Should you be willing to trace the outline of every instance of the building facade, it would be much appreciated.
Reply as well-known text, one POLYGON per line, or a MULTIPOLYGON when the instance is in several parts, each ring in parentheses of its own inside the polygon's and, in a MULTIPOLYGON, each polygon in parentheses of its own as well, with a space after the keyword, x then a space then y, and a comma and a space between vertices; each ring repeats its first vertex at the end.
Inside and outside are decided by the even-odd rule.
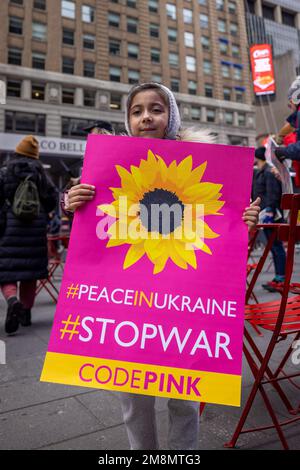
POLYGON ((0 79, 6 83, 6 102, 0 106, 0 146, 2 159, 11 149, 17 137, 30 132, 41 137, 43 154, 53 160, 54 153, 64 159, 78 157, 84 146, 78 140, 86 138, 82 130, 91 121, 101 118, 109 121, 121 132, 124 128, 124 107, 127 95, 132 84, 151 80, 164 83, 174 91, 179 104, 184 126, 199 126, 211 129, 216 135, 219 143, 238 145, 255 145, 255 110, 252 103, 244 4, 235 0, 72 0, 1 0, 2 27, 0 31, 0 79))

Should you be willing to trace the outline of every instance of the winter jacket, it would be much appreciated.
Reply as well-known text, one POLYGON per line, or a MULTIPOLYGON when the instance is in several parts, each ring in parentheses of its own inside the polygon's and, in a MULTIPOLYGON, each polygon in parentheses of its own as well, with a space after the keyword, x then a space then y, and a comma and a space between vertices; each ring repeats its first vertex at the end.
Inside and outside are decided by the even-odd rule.
POLYGON ((266 208, 270 208, 274 214, 279 207, 280 209, 282 191, 281 184, 277 179, 271 172, 270 166, 266 163, 262 169, 255 172, 253 182, 253 200, 260 196, 261 202, 260 206, 262 210, 266 208))
POLYGON ((40 162, 24 156, 16 156, 8 165, 6 169, 2 169, 0 173, 0 212, 1 220, 5 222, 0 233, 0 284, 13 282, 47 278, 48 273, 47 270, 48 261, 47 254, 47 214, 56 207, 58 196, 57 191, 52 182, 48 179, 40 162), (17 187, 28 175, 31 175, 31 179, 38 187, 41 206, 39 215, 32 222, 26 222, 22 221, 13 214, 11 207, 17 187))

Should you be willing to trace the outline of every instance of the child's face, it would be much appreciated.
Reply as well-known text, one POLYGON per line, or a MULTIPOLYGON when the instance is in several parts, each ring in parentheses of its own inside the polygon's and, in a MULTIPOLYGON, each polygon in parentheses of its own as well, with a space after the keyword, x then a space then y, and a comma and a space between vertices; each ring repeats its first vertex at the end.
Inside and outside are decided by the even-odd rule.
POLYGON ((132 135, 136 137, 157 138, 164 138, 166 129, 168 125, 169 113, 168 107, 161 96, 154 90, 150 89, 151 90, 145 90, 138 93, 133 98, 129 111, 129 123, 132 135))

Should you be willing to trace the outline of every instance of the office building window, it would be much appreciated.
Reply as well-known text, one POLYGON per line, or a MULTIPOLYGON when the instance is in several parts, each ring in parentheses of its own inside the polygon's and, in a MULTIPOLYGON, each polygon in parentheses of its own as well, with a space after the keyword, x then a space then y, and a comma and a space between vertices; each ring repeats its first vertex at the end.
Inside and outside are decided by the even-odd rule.
POLYGON ((132 8, 136 8, 137 4, 136 6, 137 1, 135 0, 127 0, 126 3, 127 6, 132 8))
POLYGON ((151 62, 155 63, 159 63, 160 61, 160 49, 155 48, 151 48, 151 62))
POLYGON ((9 48, 8 51, 8 63, 14 65, 22 65, 22 50, 18 48, 9 48))
POLYGON ((240 46, 235 44, 232 44, 232 56, 235 57, 239 58, 240 56, 240 46))
POLYGON ((127 20, 127 32, 134 33, 136 34, 138 31, 138 20, 135 18, 128 17, 127 20))
POLYGON ((192 24, 193 17, 193 13, 192 10, 184 8, 183 11, 183 15, 184 23, 188 24, 192 24))
POLYGON ((197 106, 192 106, 191 109, 191 119, 193 120, 200 121, 201 117, 201 108, 197 106))
POLYGON ((121 80, 121 68, 119 67, 114 66, 110 66, 109 71, 109 76, 111 81, 120 82, 121 80))
POLYGON ((70 57, 63 57, 62 60, 62 72, 66 74, 74 74, 74 59, 70 57))
POLYGON ((177 53, 170 52, 169 55, 169 65, 172 67, 178 67, 179 61, 179 57, 177 53))
POLYGON ((211 61, 207 60, 204 60, 203 63, 203 71, 205 75, 209 75, 212 74, 212 65, 211 61))
POLYGON ((209 26, 209 20, 208 15, 204 14, 200 14, 200 27, 203 28, 208 28, 209 26))
POLYGON ((95 48, 95 36, 91 34, 83 34, 83 48, 88 49, 94 50, 95 48))
POLYGON ((170 82, 171 88, 172 91, 175 92, 179 92, 180 90, 180 80, 175 78, 172 78, 170 82))
POLYGON ((23 5, 23 0, 10 0, 10 3, 18 5, 23 5))
POLYGON ((109 12, 108 15, 108 22, 109 26, 116 27, 117 29, 120 25, 120 15, 116 13, 109 12))
POLYGON ((231 100, 231 88, 225 87, 223 89, 223 94, 224 100, 229 101, 231 100))
POLYGON ((47 37, 47 27, 46 25, 41 23, 33 22, 32 25, 32 38, 36 40, 42 41, 46 41, 47 37))
POLYGON ((226 64, 222 64, 221 67, 221 71, 222 77, 226 78, 230 78, 230 66, 226 64))
POLYGON ((84 61, 83 66, 83 75, 86 77, 94 78, 95 76, 95 63, 90 61, 84 61))
POLYGON ((206 6, 207 6, 207 0, 198 0, 199 5, 206 6))
POLYGON ((236 23, 230 22, 230 34, 233 36, 237 36, 238 34, 238 24, 236 23))
POLYGON ((75 2, 68 0, 62 0, 61 5, 61 15, 64 17, 71 19, 75 19, 76 11, 76 9, 75 2))
POLYGON ((139 46, 137 44, 129 43, 128 44, 128 58, 138 59, 139 57, 139 46))
POLYGON ((80 138, 85 139, 86 139, 86 133, 83 129, 93 124, 94 120, 80 119, 66 117, 62 117, 61 123, 62 125, 61 133, 62 131, 62 137, 80 138))
POLYGON ((9 97, 20 98, 21 96, 21 88, 22 82, 19 80, 8 80, 7 83, 7 96, 9 97))
POLYGON ((244 114, 238 113, 238 125, 242 127, 245 127, 246 125, 246 115, 244 114))
POLYGON ((203 49, 206 50, 210 50, 210 38, 206 36, 201 36, 201 44, 203 49))
POLYGON ((206 83, 205 86, 204 93, 205 91, 205 96, 211 98, 213 97, 213 85, 206 83))
POLYGON ((82 5, 82 20, 83 22, 92 23, 95 21, 95 8, 91 6, 86 5, 82 5))
POLYGON ((113 38, 109 39, 109 54, 118 56, 119 54, 120 56, 121 48, 121 41, 117 39, 111 39, 113 38))
POLYGON ((216 9, 219 11, 223 11, 224 9, 224 0, 216 0, 216 9))
POLYGON ((46 9, 46 0, 34 0, 33 7, 36 9, 45 11, 46 9))
POLYGON ((194 34, 190 32, 185 32, 184 34, 184 38, 185 46, 188 47, 194 48, 194 34))
POLYGON ((110 108, 116 110, 121 110, 122 99, 122 95, 118 94, 111 93, 110 98, 110 108))
POLYGON ((248 12, 254 14, 255 14, 255 0, 246 0, 245 8, 246 12, 248 12))
POLYGON ((85 89, 84 92, 84 106, 91 107, 95 107, 95 102, 96 94, 95 90, 89 90, 85 89))
POLYGON ((140 79, 140 75, 139 71, 135 70, 128 70, 128 83, 130 84, 134 84, 139 83, 140 79))
POLYGON ((226 111, 225 114, 225 123, 228 125, 233 125, 233 112, 226 111))
POLYGON ((46 55, 42 53, 37 52, 33 52, 32 55, 32 68, 44 70, 45 69, 46 55))
POLYGON ((149 0, 148 2, 148 6, 149 12, 156 13, 158 12, 158 0, 149 0))
POLYGON ((282 23, 289 26, 294 27, 295 27, 295 13, 292 13, 282 9, 282 23))
POLYGON ((270 20, 275 21, 275 8, 273 6, 264 4, 262 6, 263 17, 266 19, 270 20))
POLYGON ((196 61, 195 57, 191 56, 186 56, 186 68, 188 71, 195 72, 196 70, 196 61))
POLYGON ((228 44, 228 43, 224 41, 219 41, 220 54, 223 55, 228 55, 228 49, 229 51, 228 44))
POLYGON ((227 29, 226 25, 226 21, 222 20, 223 19, 218 19, 218 23, 217 21, 218 27, 218 31, 222 33, 226 33, 227 29))
POLYGON ((19 133, 24 134, 31 133, 37 135, 45 135, 45 130, 46 116, 42 114, 36 114, 21 112, 5 111, 5 131, 8 132, 19 133))
POLYGON ((173 4, 168 4, 167 2, 166 7, 166 9, 168 18, 173 19, 171 20, 176 20, 176 6, 173 4))
POLYGON ((237 10, 237 7, 236 2, 232 1, 229 1, 228 4, 228 9, 229 13, 234 14, 236 14, 237 10))
POLYGON ((196 81, 192 80, 189 80, 188 83, 188 93, 191 95, 196 95, 197 93, 197 85, 196 81))
POLYGON ((178 41, 177 40, 177 30, 172 28, 168 28, 168 37, 169 41, 174 42, 178 41))
POLYGON ((153 73, 151 79, 153 82, 160 83, 162 82, 162 76, 159 74, 153 73))
POLYGON ((243 103, 245 100, 245 89, 243 88, 235 88, 235 100, 240 103, 243 103))
POLYGON ((159 26, 158 24, 150 23, 149 29, 150 33, 151 38, 152 37, 159 38, 159 26))
POLYGON ((70 45, 74 45, 74 31, 66 28, 63 28, 63 44, 70 45))
POLYGON ((234 66, 233 71, 233 78, 237 80, 242 80, 242 68, 234 66))
POLYGON ((65 104, 69 104, 73 105, 74 104, 75 90, 74 88, 64 88, 63 86, 62 91, 62 103, 65 104))
POLYGON ((249 144, 248 138, 246 137, 240 136, 228 135, 228 140, 230 145, 244 146, 248 146, 249 144))
POLYGON ((35 83, 33 81, 32 86, 32 99, 35 100, 39 100, 44 101, 45 99, 45 84, 35 83))
POLYGON ((17 17, 13 16, 10 16, 9 19, 9 32, 15 34, 22 35, 23 31, 23 22, 22 18, 17 17))
POLYGON ((214 109, 207 109, 206 112, 206 118, 207 122, 215 122, 216 114, 214 109))

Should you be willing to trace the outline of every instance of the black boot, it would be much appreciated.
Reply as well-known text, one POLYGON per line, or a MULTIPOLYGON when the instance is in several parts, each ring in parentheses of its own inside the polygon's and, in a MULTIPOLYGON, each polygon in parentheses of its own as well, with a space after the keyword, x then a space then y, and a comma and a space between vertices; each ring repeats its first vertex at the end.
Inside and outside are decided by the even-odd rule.
POLYGON ((27 326, 31 326, 31 309, 27 308, 28 309, 23 308, 23 311, 20 320, 21 325, 25 327, 27 326))
POLYGON ((5 324, 5 332, 8 334, 14 333, 18 329, 19 325, 19 320, 23 310, 23 307, 21 303, 17 298, 18 297, 11 297, 8 301, 8 306, 5 324))

